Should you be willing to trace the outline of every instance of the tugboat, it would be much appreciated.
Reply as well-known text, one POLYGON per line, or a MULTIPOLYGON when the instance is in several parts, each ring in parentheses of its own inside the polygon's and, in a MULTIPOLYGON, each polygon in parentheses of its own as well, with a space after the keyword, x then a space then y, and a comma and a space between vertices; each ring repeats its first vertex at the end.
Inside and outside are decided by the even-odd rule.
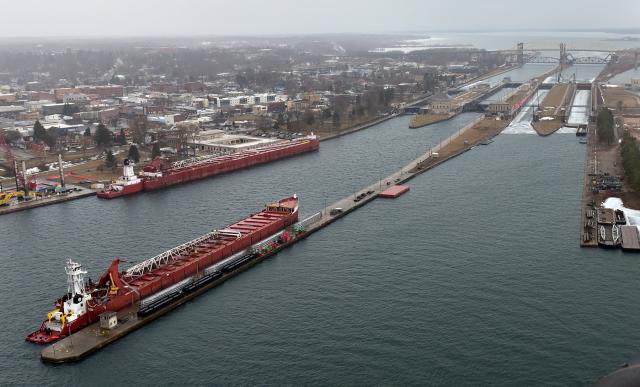
POLYGON ((128 159, 124 159, 123 175, 117 179, 114 183, 110 184, 106 189, 97 193, 97 197, 104 199, 110 199, 141 192, 144 186, 142 179, 135 175, 134 170, 134 164, 128 159))
POLYGON ((81 265, 70 260, 66 263, 65 271, 67 275, 67 293, 55 303, 57 308, 47 314, 47 319, 41 325, 40 329, 28 335, 25 340, 40 344, 46 344, 57 340, 83 327, 89 323, 89 315, 86 313, 89 303, 92 299, 92 295, 87 293, 84 280, 84 275, 88 273, 82 269, 81 265))

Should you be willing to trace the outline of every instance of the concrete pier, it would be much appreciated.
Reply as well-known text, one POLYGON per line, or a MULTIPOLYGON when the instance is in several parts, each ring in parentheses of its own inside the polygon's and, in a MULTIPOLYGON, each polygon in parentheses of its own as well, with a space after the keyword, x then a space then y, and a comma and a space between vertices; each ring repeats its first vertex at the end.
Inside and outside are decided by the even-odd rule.
POLYGON ((96 195, 96 191, 78 186, 74 186, 67 184, 67 188, 76 188, 80 191, 74 191, 64 194, 53 194, 48 197, 41 198, 23 202, 17 204, 4 207, 0 207, 0 215, 31 209, 44 206, 51 205, 96 195))
POLYGON ((597 238, 597 217, 596 206, 593 200, 593 196, 591 192, 591 175, 595 174, 597 170, 597 164, 595 146, 596 148, 595 127, 591 126, 587 128, 587 138, 584 174, 583 189, 581 205, 581 224, 580 243, 581 247, 598 247, 597 238))

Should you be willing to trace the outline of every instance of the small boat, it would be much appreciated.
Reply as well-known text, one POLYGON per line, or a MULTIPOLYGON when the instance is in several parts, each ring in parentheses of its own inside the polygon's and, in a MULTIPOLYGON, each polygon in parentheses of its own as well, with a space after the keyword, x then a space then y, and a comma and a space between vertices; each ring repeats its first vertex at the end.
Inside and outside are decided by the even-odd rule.
POLYGON ((614 245, 616 245, 620 243, 620 230, 619 226, 615 225, 613 225, 611 235, 612 233, 612 241, 614 245))
POLYGON ((587 139, 583 138, 582 137, 579 141, 580 144, 587 144, 587 139))

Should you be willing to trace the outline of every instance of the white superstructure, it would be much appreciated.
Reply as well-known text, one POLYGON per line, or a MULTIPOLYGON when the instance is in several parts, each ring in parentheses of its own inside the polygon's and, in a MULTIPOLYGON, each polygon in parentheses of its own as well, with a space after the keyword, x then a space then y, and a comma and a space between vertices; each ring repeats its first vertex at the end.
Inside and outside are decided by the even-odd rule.
POLYGON ((63 300, 62 309, 56 309, 48 314, 48 320, 45 324, 48 329, 62 332, 65 326, 73 322, 85 313, 87 309, 87 301, 91 299, 91 295, 86 293, 85 287, 84 276, 87 272, 82 269, 81 265, 69 259, 66 264, 65 271, 67 275, 67 293, 63 300))

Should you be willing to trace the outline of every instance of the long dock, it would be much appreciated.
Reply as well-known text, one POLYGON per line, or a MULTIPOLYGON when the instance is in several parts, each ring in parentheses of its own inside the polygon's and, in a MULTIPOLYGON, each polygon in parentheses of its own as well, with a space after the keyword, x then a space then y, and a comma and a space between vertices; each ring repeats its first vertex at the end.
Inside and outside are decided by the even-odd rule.
POLYGON ((581 204, 581 220, 580 247, 598 247, 597 238, 597 219, 595 219, 596 208, 594 200, 594 196, 591 191, 591 176, 596 174, 597 170, 597 160, 595 130, 594 126, 587 127, 587 138, 584 172, 583 188, 581 204))

